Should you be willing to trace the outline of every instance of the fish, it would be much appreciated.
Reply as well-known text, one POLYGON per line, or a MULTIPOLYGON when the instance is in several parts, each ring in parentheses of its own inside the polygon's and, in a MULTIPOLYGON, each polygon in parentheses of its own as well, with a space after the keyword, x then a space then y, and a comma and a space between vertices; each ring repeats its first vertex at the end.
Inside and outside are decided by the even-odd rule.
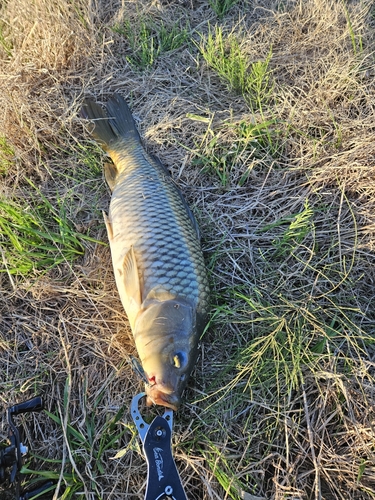
POLYGON ((167 168, 145 149, 130 109, 121 94, 114 94, 103 106, 89 98, 85 98, 81 110, 81 116, 92 123, 91 135, 113 161, 104 165, 105 178, 112 193, 109 207, 108 216, 103 212, 111 253, 115 279, 120 298, 128 318, 145 379, 146 402, 149 406, 155 404, 176 410, 181 406, 183 392, 196 363, 199 341, 206 327, 209 310, 209 284, 200 241, 200 232, 196 219, 167 168))

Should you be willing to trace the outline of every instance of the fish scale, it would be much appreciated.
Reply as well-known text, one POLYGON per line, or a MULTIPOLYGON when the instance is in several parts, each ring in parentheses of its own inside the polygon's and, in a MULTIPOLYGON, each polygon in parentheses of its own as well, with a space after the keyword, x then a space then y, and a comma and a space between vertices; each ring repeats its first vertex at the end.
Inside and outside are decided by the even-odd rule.
MULTIPOLYGON (((206 290, 206 281, 198 258, 201 252, 194 227, 181 206, 180 196, 171 180, 165 176, 164 172, 159 173, 165 186, 169 185, 170 189, 157 188, 161 181, 159 176, 145 174, 134 179, 132 168, 127 169, 127 165, 133 165, 135 154, 122 159, 125 166, 119 179, 119 185, 114 189, 109 214, 110 220, 116 220, 117 212, 126 212, 126 218, 121 219, 121 230, 125 229, 123 239, 126 244, 124 252, 133 244, 139 269, 143 282, 143 294, 145 299, 150 291, 156 287, 163 285, 167 291, 184 296, 193 295, 197 303, 199 292, 204 294, 206 290), (127 182, 127 177, 131 178, 132 182, 127 182), (149 199, 154 203, 150 206, 149 199), (176 214, 176 206, 179 210, 176 214)), ((150 167, 145 161, 142 169, 147 172, 150 167)), ((113 225, 114 235, 118 226, 113 225)))
POLYGON ((181 402, 181 395, 191 371, 194 367, 197 354, 197 345, 206 325, 209 300, 208 281, 199 239, 199 230, 193 215, 165 167, 145 151, 129 108, 120 95, 114 95, 103 108, 91 100, 85 100, 81 115, 93 122, 92 135, 113 160, 113 165, 106 164, 105 175, 112 192, 108 216, 104 214, 109 240, 116 283, 122 303, 127 314, 143 369, 148 382, 146 389, 148 405, 154 403, 177 409, 181 402))

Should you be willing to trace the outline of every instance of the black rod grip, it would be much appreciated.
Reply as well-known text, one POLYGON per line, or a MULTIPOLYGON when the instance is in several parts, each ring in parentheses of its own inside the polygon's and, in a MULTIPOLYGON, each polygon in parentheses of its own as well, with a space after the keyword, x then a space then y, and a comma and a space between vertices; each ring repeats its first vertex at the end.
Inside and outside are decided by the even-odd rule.
POLYGON ((50 482, 45 483, 41 486, 31 491, 24 493, 20 496, 20 500, 28 500, 39 494, 39 495, 46 491, 51 489, 54 485, 53 481, 48 481, 50 482))
POLYGON ((23 413, 30 412, 38 412, 42 410, 44 406, 43 407, 43 402, 42 397, 38 396, 29 400, 15 405, 10 408, 9 410, 11 414, 16 415, 23 413))

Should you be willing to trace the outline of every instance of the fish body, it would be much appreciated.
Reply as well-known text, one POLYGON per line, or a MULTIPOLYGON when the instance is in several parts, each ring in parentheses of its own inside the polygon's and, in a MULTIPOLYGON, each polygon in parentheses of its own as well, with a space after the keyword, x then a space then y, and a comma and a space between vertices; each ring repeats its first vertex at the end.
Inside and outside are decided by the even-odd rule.
POLYGON ((105 175, 112 192, 108 216, 104 214, 110 246, 116 283, 121 300, 128 317, 143 370, 147 378, 146 390, 148 404, 156 403, 176 410, 181 403, 181 394, 196 361, 198 341, 206 325, 209 292, 207 276, 200 244, 198 226, 180 191, 174 183, 167 169, 144 149, 129 108, 121 96, 115 95, 108 102, 105 109, 92 101, 85 100, 81 114, 94 123, 93 136, 113 160, 113 164, 105 166, 105 175))

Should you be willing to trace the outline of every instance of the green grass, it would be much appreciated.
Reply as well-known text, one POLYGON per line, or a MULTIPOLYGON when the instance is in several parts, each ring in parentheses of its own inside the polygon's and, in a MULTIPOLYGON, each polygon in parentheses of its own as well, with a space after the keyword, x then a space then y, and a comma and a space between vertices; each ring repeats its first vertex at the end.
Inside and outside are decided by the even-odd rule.
POLYGON ((362 54, 363 52, 363 48, 362 35, 360 34, 356 34, 352 23, 350 14, 348 9, 344 2, 342 2, 344 12, 345 16, 348 26, 352 45, 353 52, 355 55, 362 54))
MULTIPOLYGON (((212 360, 216 371, 205 376, 206 397, 197 399, 205 408, 200 417, 204 422, 196 442, 207 444, 203 452, 217 481, 233 499, 241 499, 240 489, 255 495, 263 481, 253 463, 262 462, 264 468, 273 467, 275 450, 288 457, 290 449, 299 449, 306 424, 306 413, 311 411, 313 421, 321 410, 311 400, 328 397, 322 381, 329 377, 340 382, 331 404, 343 406, 335 424, 339 428, 344 429, 354 401, 345 392, 346 388, 360 384, 369 349, 373 344, 373 334, 356 320, 365 316, 365 311, 360 309, 355 294, 357 276, 352 274, 353 264, 357 250, 356 233, 352 234, 353 241, 346 242, 351 251, 344 259, 337 247, 343 244, 332 226, 327 227, 327 220, 335 220, 337 214, 319 200, 305 199, 300 209, 262 227, 256 244, 260 248, 253 255, 254 276, 244 273, 245 284, 226 287, 216 298, 220 303, 216 306, 211 327, 215 334, 207 343, 225 343, 226 349, 218 359, 212 360), (308 408, 298 396, 306 384, 313 391, 308 408), (221 338, 220 327, 223 323, 231 325, 231 340, 221 338), (235 453, 238 447, 228 428, 237 436, 237 442, 248 443, 240 455, 235 453), (266 238, 268 250, 262 251, 262 235, 266 238), (206 434, 208 426, 211 442, 216 446, 208 446, 206 434), (280 435, 288 438, 288 446, 284 441, 278 445, 280 435), (216 417, 221 414, 222 428, 217 424, 216 417)), ((356 223, 351 206, 344 193, 342 211, 346 210, 355 228, 356 223)), ((336 410, 325 408, 325 416, 336 410)), ((330 432, 337 432, 329 423, 330 432)), ((237 259, 238 266, 244 263, 237 259)), ((318 424, 314 420, 314 430, 318 424)), ((307 456, 311 456, 307 446, 307 456)))
POLYGON ((7 38, 4 34, 4 25, 1 20, 0 23, 0 45, 8 57, 11 57, 12 53, 12 44, 7 38))
MULTIPOLYGON (((207 130, 202 141, 193 152, 194 156, 193 164, 201 166, 203 171, 216 176, 224 188, 233 185, 242 186, 246 184, 253 169, 260 163, 267 164, 279 154, 279 134, 274 121, 265 121, 261 123, 253 123, 241 122, 237 124, 228 123, 218 131, 212 129, 212 120, 208 120, 207 130)), ((199 120, 200 116, 192 115, 187 116, 193 120, 199 120)))
POLYGON ((248 488, 248 484, 245 479, 242 484, 233 474, 231 467, 230 460, 227 459, 228 452, 223 452, 223 450, 214 443, 208 442, 207 450, 205 450, 205 455, 209 466, 213 472, 216 479, 223 489, 228 494, 228 498, 235 500, 237 500, 244 491, 248 488))
MULTIPOLYGON (((97 423, 97 413, 105 395, 106 386, 99 392, 82 422, 72 424, 69 417, 70 413, 70 387, 71 382, 68 376, 65 387, 62 412, 50 412, 45 410, 46 414, 54 424, 57 432, 63 436, 64 444, 68 451, 66 460, 57 459, 49 460, 44 457, 32 455, 30 461, 37 460, 42 463, 38 470, 32 470, 27 465, 23 467, 22 472, 25 476, 25 482, 30 486, 42 480, 51 480, 55 482, 62 476, 63 493, 58 497, 62 500, 68 500, 76 498, 79 492, 88 491, 84 477, 89 466, 90 473, 90 487, 98 499, 104 499, 98 483, 98 478, 105 474, 106 464, 110 455, 112 459, 124 434, 129 433, 128 426, 122 424, 123 415, 129 409, 123 406, 115 414, 109 412, 104 422, 97 423)), ((83 405, 88 408, 87 394, 88 388, 86 382, 83 405)))
POLYGON ((290 215, 270 224, 265 225, 260 231, 262 232, 277 228, 281 226, 287 225, 287 227, 278 238, 274 239, 272 243, 276 251, 274 257, 284 257, 296 251, 307 235, 314 232, 314 225, 312 219, 313 219, 314 211, 311 207, 307 198, 305 201, 303 210, 295 214, 290 215))
POLYGON ((103 176, 103 151, 97 143, 93 142, 88 143, 84 142, 76 144, 77 166, 74 179, 76 184, 79 182, 85 182, 91 179, 97 179, 103 176))
POLYGON ((246 91, 248 68, 248 60, 241 50, 237 37, 233 33, 224 38, 222 27, 216 26, 212 32, 211 28, 206 39, 202 37, 199 47, 201 54, 208 65, 215 70, 221 80, 225 82, 230 90, 237 93, 242 94, 246 91))
POLYGON ((115 26, 113 30, 127 39, 133 54, 126 57, 127 61, 131 64, 133 68, 143 71, 153 66, 158 57, 165 53, 179 49, 189 38, 189 31, 187 27, 182 28, 178 22, 173 24, 168 24, 163 21, 156 22, 151 19, 142 19, 134 23, 128 20, 121 24, 115 26))
POLYGON ((206 62, 217 74, 221 81, 225 83, 230 91, 242 95, 252 110, 260 109, 260 111, 273 95, 273 88, 271 72, 269 65, 272 57, 272 49, 270 48, 267 57, 261 60, 250 62, 248 56, 243 50, 240 43, 241 35, 237 35, 233 33, 224 36, 223 29, 219 26, 215 26, 214 30, 210 30, 207 37, 202 37, 199 46, 201 54, 206 62))
POLYGON ((262 110, 263 106, 268 103, 273 96, 273 85, 270 67, 269 66, 272 56, 272 49, 271 47, 265 59, 253 62, 249 67, 244 97, 251 109, 255 110, 257 109, 262 110))
POLYGON ((209 0, 209 3, 212 9, 219 18, 221 19, 228 13, 232 6, 236 4, 239 0, 209 0))
MULTIPOLYGON (((319 388, 320 377, 331 376, 342 380, 342 391, 350 379, 356 380, 359 372, 365 368, 366 345, 373 341, 371 335, 355 324, 354 315, 363 313, 351 306, 345 307, 332 303, 326 307, 319 305, 318 301, 306 302, 304 296, 299 300, 288 301, 286 283, 283 297, 279 291, 277 302, 268 303, 263 290, 254 290, 249 294, 227 291, 234 294, 233 300, 227 299, 228 306, 221 306, 215 322, 236 325, 234 331, 242 333, 242 342, 237 333, 235 345, 227 343, 225 359, 217 365, 215 375, 206 391, 210 397, 199 402, 206 407, 201 416, 204 422, 197 434, 197 442, 205 444, 202 451, 216 479, 233 500, 239 500, 243 491, 254 495, 259 489, 260 479, 253 464, 261 461, 266 469, 266 462, 274 463, 272 457, 279 441, 278 435, 284 436, 286 422, 290 424, 289 445, 292 449, 300 445, 300 436, 294 434, 294 429, 304 428, 302 402, 298 401, 297 395, 308 379, 310 388, 315 380, 319 388), (238 455, 238 441, 247 444, 238 455), (217 414, 221 415, 222 428, 217 424, 217 414), (207 427, 210 431, 211 446, 207 438, 207 427)), ((336 426, 345 426, 345 417, 338 419, 336 426)), ((279 453, 288 453, 283 441, 279 453)), ((347 399, 341 394, 341 404, 345 407, 347 399)), ((350 290, 352 284, 348 281, 342 285, 350 290)), ((278 280, 276 274, 273 279, 276 290, 278 280)), ((311 412, 319 411, 313 406, 311 412)))
POLYGON ((9 143, 5 137, 0 137, 0 175, 6 175, 13 164, 14 160, 15 152, 13 147, 9 143))
POLYGON ((254 297, 235 292, 234 293, 238 306, 235 311, 221 308, 221 315, 226 315, 229 320, 249 331, 256 330, 258 334, 253 338, 249 337, 245 344, 233 350, 230 361, 222 374, 223 378, 232 373, 232 380, 222 385, 222 376, 215 384, 219 385, 218 396, 222 398, 232 391, 248 392, 250 400, 254 397, 252 392, 260 388, 266 393, 273 388, 276 393, 281 394, 286 386, 296 388, 299 383, 301 372, 301 366, 309 360, 307 348, 309 344, 307 333, 308 329, 306 317, 308 313, 300 309, 300 305, 295 305, 280 297, 280 306, 275 306, 266 302, 260 292, 254 293, 254 297))
POLYGON ((71 262, 85 253, 84 241, 99 242, 86 234, 78 233, 67 216, 66 207, 62 201, 57 201, 57 206, 53 206, 49 200, 29 181, 32 191, 32 197, 29 203, 19 200, 13 200, 2 197, 0 201, 0 238, 3 264, 2 271, 14 275, 20 275, 24 276, 35 271, 46 271, 64 262, 71 262))

